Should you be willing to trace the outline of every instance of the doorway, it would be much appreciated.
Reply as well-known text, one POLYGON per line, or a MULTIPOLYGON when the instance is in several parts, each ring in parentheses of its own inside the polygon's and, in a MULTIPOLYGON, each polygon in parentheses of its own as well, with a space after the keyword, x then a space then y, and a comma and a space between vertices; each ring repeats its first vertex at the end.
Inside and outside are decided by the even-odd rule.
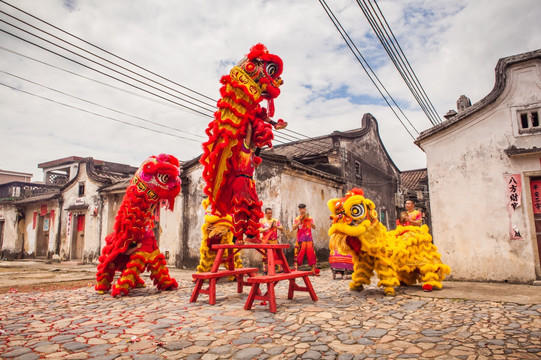
POLYGON ((532 177, 530 180, 531 195, 532 199, 533 211, 535 227, 538 260, 541 264, 541 177, 532 177))
POLYGON ((85 214, 73 214, 73 227, 71 247, 71 254, 70 259, 75 260, 82 259, 83 255, 84 242, 85 214))
POLYGON ((44 216, 39 215, 37 226, 37 231, 36 252, 36 257, 45 257, 48 251, 49 235, 50 215, 48 214, 44 216))
POLYGON ((3 258, 3 233, 4 225, 5 221, 4 220, 0 220, 0 253, 2 256, 3 258))

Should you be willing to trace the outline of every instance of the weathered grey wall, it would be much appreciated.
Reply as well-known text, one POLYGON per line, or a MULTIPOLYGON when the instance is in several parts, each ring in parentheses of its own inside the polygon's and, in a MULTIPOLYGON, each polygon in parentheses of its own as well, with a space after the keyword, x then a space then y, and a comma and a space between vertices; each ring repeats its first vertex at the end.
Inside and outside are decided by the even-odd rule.
POLYGON ((18 232, 17 216, 16 207, 11 204, 0 205, 0 221, 4 221, 3 230, 3 241, 2 245, 1 254, 2 259, 12 259, 16 258, 19 251, 21 247, 17 246, 18 232))

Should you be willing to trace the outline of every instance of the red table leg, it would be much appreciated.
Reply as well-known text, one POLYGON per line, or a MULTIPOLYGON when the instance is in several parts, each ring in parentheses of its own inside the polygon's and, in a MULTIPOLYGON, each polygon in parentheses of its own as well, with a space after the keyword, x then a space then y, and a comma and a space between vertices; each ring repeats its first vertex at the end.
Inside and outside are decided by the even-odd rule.
POLYGON ((216 278, 213 278, 209 279, 209 286, 208 290, 209 294, 209 304, 211 305, 215 305, 216 301, 216 283, 217 279, 216 278))
POLYGON ((195 302, 197 299, 203 284, 203 279, 198 279, 197 278, 196 283, 194 290, 190 299, 190 302, 195 302))
POLYGON ((216 272, 217 272, 222 261, 223 254, 225 249, 218 249, 215 260, 211 269, 211 272, 215 273, 216 272))
POLYGON ((271 313, 276 313, 277 309, 275 294, 275 290, 274 287, 276 283, 272 282, 268 283, 267 284, 267 293, 269 304, 269 309, 271 313))
POLYGON ((260 284, 256 282, 257 283, 253 283, 253 284, 244 308, 245 310, 249 310, 252 308, 255 298, 258 293, 260 293, 259 288, 259 286, 260 284))

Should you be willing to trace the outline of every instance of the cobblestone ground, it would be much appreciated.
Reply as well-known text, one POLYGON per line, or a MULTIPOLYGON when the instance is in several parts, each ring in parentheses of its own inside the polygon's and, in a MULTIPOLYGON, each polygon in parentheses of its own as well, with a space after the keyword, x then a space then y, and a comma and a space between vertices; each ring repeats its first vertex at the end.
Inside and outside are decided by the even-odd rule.
POLYGON ((134 290, 129 297, 114 300, 110 295, 100 296, 90 287, 73 290, 3 294, 0 298, 0 356, 5 359, 188 359, 412 359, 541 359, 541 305, 522 305, 511 303, 470 301, 411 296, 398 290, 396 297, 385 297, 382 290, 370 287, 361 292, 349 292, 347 280, 333 280, 330 271, 325 270, 320 277, 311 278, 320 301, 312 302, 307 293, 296 293, 293 300, 287 300, 287 282, 281 282, 277 287, 278 312, 272 315, 259 301, 250 312, 243 309, 248 289, 242 294, 236 294, 236 283, 220 282, 217 287, 217 305, 209 306, 206 295, 201 295, 196 303, 188 302, 194 285, 186 280, 179 280, 180 290, 159 293, 152 287, 134 290))

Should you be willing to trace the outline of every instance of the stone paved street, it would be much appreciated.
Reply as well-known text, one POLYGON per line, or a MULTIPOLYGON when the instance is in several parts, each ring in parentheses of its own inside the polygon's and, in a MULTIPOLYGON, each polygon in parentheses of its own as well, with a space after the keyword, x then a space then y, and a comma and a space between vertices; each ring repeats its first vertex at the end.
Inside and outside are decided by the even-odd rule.
MULTIPOLYGON (((217 284, 217 305, 209 306, 206 295, 201 295, 196 303, 188 303, 193 287, 188 270, 172 270, 180 285, 180 290, 160 293, 151 287, 133 290, 130 296, 119 299, 99 295, 90 287, 68 290, 20 293, 12 292, 0 295, 0 356, 4 359, 176 359, 372 359, 541 359, 541 306, 540 302, 523 303, 438 297, 445 296, 445 289, 428 294, 420 292, 418 288, 398 289, 396 297, 385 297, 382 290, 371 287, 361 292, 349 292, 347 280, 333 280, 330 270, 325 269, 321 276, 311 278, 320 301, 312 302, 307 293, 296 293, 293 300, 287 300, 287 282, 281 282, 277 287, 278 313, 272 314, 259 301, 250 312, 243 309, 248 289, 242 294, 236 294, 236 284, 224 281, 217 284)), ((476 292, 474 285, 468 291, 476 292)))

